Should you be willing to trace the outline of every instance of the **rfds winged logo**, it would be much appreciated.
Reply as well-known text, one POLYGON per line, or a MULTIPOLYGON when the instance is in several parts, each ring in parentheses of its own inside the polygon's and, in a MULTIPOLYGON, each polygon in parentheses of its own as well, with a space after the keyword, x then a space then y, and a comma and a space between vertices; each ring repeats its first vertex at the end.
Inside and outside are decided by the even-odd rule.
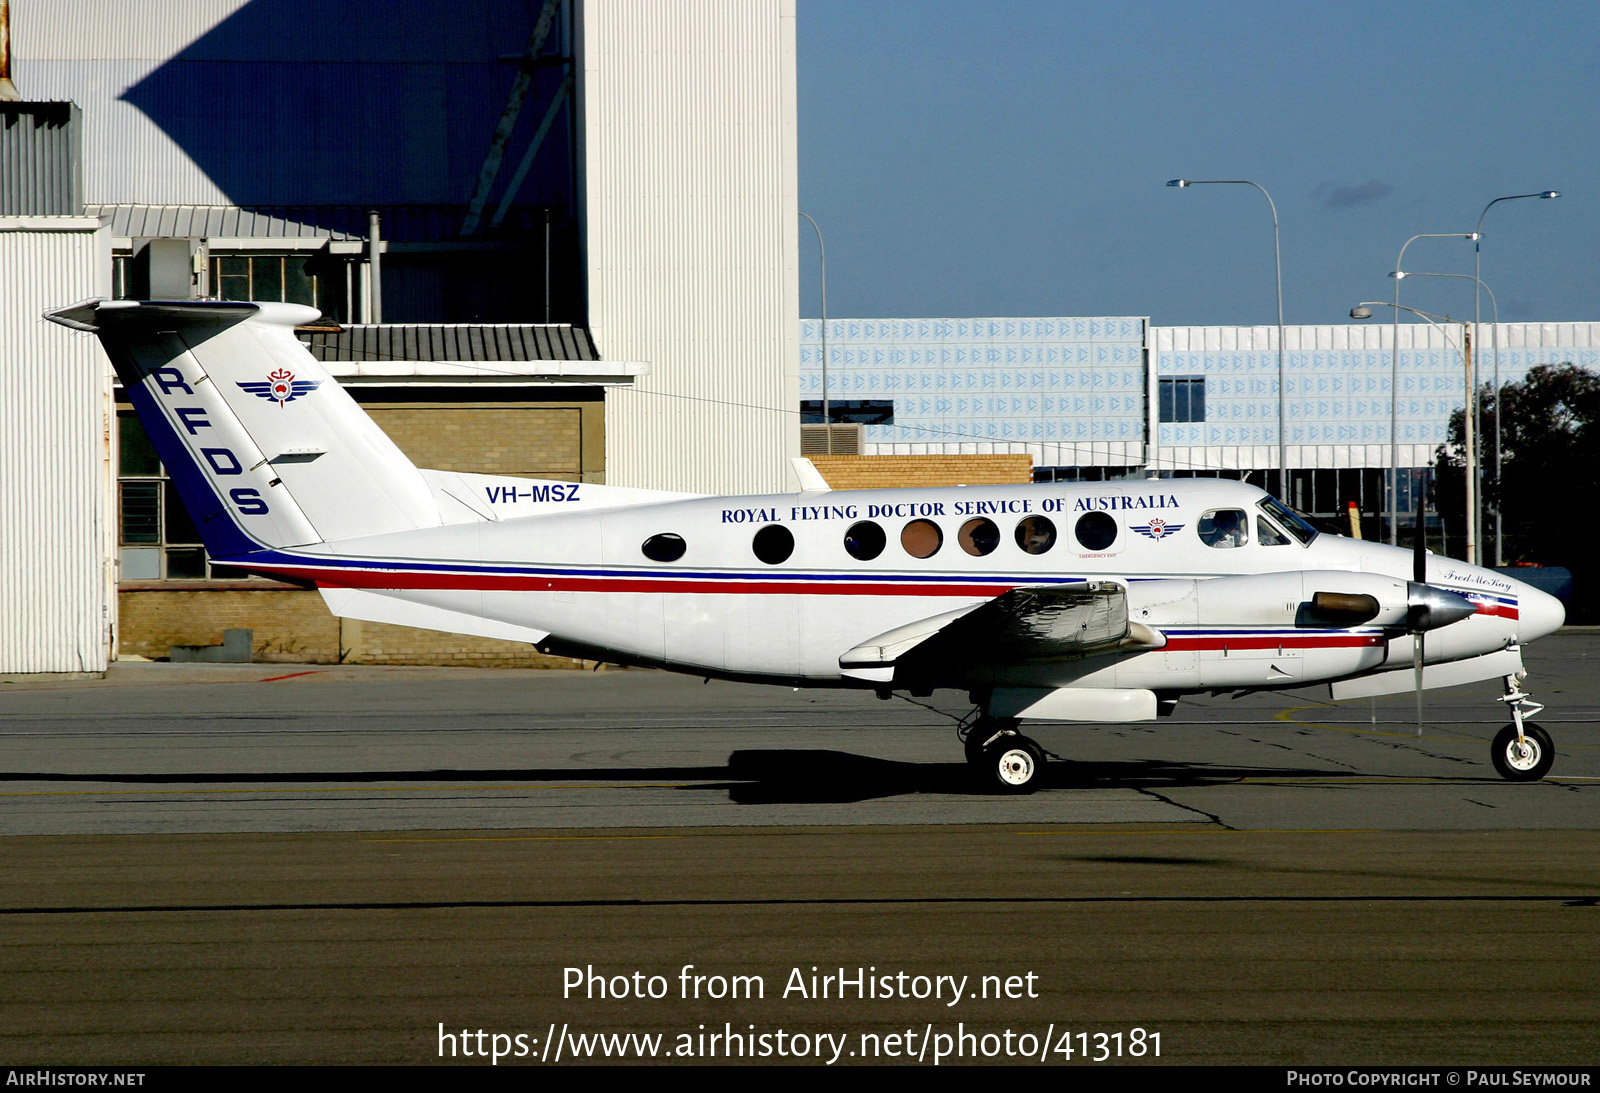
POLYGON ((1185 525, 1181 524, 1169 523, 1160 518, 1154 518, 1148 524, 1138 525, 1132 525, 1132 530, 1147 537, 1158 540, 1182 530, 1185 525))
POLYGON ((286 403, 315 391, 320 385, 320 381, 312 380, 296 380, 293 373, 285 369, 279 369, 268 374, 268 382, 240 382, 236 385, 244 390, 261 398, 277 402, 281 408, 286 403))

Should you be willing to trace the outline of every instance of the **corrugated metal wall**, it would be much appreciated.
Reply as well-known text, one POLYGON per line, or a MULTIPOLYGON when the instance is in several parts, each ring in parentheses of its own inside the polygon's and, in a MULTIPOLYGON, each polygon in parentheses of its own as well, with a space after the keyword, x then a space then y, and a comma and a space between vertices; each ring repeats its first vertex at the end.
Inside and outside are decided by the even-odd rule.
MULTIPOLYGON (((237 205, 374 204, 465 204, 517 70, 502 57, 520 55, 527 43, 531 21, 526 0, 409 0, 401 5, 364 0, 85 0, 59 3, 12 3, 14 77, 25 98, 75 100, 84 111, 86 199, 91 204, 237 205)), ((529 204, 558 198, 534 178, 520 195, 529 204)), ((508 149, 508 163, 516 164, 533 126, 524 122, 508 149)), ((553 68, 536 77, 535 96, 559 82, 561 74, 553 68)))
POLYGON ((587 0, 579 6, 580 108, 590 328, 603 359, 648 360, 652 371, 631 389, 607 389, 607 479, 614 484, 722 493, 779 491, 793 488, 786 457, 798 454, 798 239, 794 0, 681 0, 644 4, 622 0, 587 0))
POLYGON ((112 554, 109 364, 93 335, 71 332, 40 318, 44 310, 109 292, 110 239, 96 218, 0 218, 0 264, 8 290, 0 294, 0 673, 104 671, 114 602, 110 561, 112 554))
POLYGON ((67 102, 0 102, 0 215, 42 216, 77 216, 83 213, 81 154, 81 116, 76 106, 67 102))

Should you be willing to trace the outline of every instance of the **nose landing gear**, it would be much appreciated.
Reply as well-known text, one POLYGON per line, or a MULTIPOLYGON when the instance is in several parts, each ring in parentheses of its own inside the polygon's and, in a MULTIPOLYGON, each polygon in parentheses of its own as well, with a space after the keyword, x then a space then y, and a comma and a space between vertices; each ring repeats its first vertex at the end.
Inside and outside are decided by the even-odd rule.
POLYGON ((1498 700, 1506 704, 1514 721, 1497 732, 1491 747, 1491 758, 1496 771, 1507 780, 1528 782, 1540 780, 1548 774, 1554 762, 1554 745, 1547 732, 1538 726, 1524 722, 1545 708, 1521 689, 1518 674, 1504 676, 1506 693, 1498 700))

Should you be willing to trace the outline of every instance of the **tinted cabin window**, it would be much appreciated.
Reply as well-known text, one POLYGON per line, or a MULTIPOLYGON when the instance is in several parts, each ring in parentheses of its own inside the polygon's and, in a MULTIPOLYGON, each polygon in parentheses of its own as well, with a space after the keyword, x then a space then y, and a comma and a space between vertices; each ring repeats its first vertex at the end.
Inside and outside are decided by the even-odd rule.
POLYGON ((656 562, 668 562, 675 561, 682 557, 686 550, 686 542, 681 536, 671 533, 664 533, 650 536, 642 545, 641 550, 646 557, 656 562))
POLYGON ((795 546, 794 537, 788 528, 780 525, 769 525, 760 529, 753 538, 752 549, 757 558, 766 564, 775 565, 787 560, 792 554, 795 546))
POLYGON ((1024 552, 1035 555, 1042 554, 1050 550, 1056 540, 1056 530, 1052 521, 1043 516, 1030 516, 1019 522, 1016 528, 1015 537, 1018 545, 1024 552))
POLYGON ((971 556, 985 556, 991 553, 998 547, 1000 540, 1000 531, 993 521, 983 518, 978 518, 969 521, 962 526, 958 534, 958 541, 962 549, 971 556))
POLYGON ((845 549, 852 557, 862 561, 873 560, 881 554, 886 545, 886 534, 880 525, 870 521, 864 521, 855 524, 847 531, 844 540, 845 549))
POLYGON ((906 552, 915 558, 928 558, 937 553, 942 544, 942 533, 938 526, 931 521, 925 520, 914 520, 905 525, 901 534, 902 545, 906 552))
POLYGON ((1231 548, 1245 545, 1248 541, 1246 515, 1242 509, 1212 509, 1201 516, 1197 524, 1197 534, 1206 545, 1218 548, 1231 548))
POLYGON ((1114 543, 1118 534, 1118 526, 1114 518, 1104 512, 1090 512, 1079 518, 1074 528, 1075 536, 1083 548, 1090 551, 1103 551, 1114 543))

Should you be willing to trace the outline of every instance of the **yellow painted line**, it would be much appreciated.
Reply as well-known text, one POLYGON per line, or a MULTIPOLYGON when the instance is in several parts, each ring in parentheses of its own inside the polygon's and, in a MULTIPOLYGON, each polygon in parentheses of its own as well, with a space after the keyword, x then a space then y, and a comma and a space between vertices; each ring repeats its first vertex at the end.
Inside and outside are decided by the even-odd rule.
POLYGON ((1320 835, 1329 834, 1390 834, 1394 832, 1383 829, 1235 829, 1190 825, 1184 828, 1142 830, 1122 829, 1109 831, 1104 829, 1086 830, 1081 829, 1054 831, 1022 831, 1014 833, 1021 835, 1076 835, 1091 836, 1097 839, 1123 835, 1243 835, 1288 834, 1320 835))
POLYGON ((489 790, 587 789, 682 788, 702 783, 685 782, 681 783, 637 783, 615 784, 559 783, 534 785, 396 786, 339 786, 292 788, 259 787, 236 789, 69 790, 47 791, 0 791, 0 797, 51 796, 103 796, 126 795, 133 796, 227 794, 287 794, 349 792, 395 792, 489 790))
POLYGON ((680 839, 690 836, 676 835, 587 835, 583 836, 532 836, 407 838, 362 839, 357 841, 375 843, 450 843, 475 842, 567 841, 600 841, 680 839))

